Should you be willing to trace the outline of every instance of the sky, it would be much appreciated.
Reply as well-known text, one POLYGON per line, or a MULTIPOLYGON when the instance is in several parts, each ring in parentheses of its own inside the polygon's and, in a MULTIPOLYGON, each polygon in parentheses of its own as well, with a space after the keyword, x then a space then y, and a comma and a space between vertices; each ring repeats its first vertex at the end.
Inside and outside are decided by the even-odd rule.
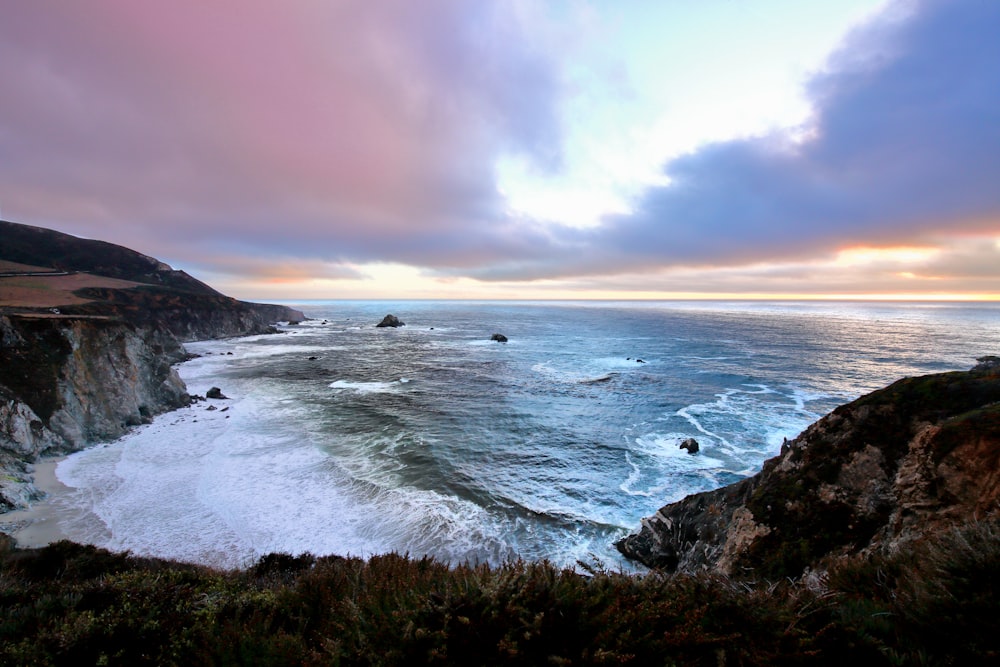
POLYGON ((0 218, 121 244, 167 262, 236 297, 253 299, 420 298, 522 299, 573 298, 871 298, 1000 300, 1000 2, 993 0, 423 0, 178 0, 160 4, 126 0, 0 0, 0 218))

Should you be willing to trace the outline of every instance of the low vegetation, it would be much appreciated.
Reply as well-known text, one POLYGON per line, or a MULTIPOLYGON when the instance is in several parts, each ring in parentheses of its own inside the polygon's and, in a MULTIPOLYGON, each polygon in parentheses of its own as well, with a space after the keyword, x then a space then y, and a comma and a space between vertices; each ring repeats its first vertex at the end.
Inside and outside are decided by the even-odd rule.
POLYGON ((279 665, 292 664, 512 664, 757 665, 812 664, 996 664, 1000 650, 1000 526, 976 522, 889 558, 857 558, 837 563, 826 574, 793 581, 739 581, 709 576, 633 576, 584 567, 585 572, 566 571, 543 562, 449 567, 432 560, 388 555, 366 559, 269 554, 247 570, 229 572, 121 554, 63 541, 37 551, 9 551, 0 555, 0 665, 88 664, 279 665))

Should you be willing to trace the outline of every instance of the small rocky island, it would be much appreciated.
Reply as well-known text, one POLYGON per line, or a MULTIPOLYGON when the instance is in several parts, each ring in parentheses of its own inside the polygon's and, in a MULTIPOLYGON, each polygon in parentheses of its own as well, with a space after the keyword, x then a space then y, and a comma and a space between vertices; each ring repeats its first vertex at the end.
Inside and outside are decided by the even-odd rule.
POLYGON ((392 314, 387 314, 379 323, 375 325, 378 328, 398 328, 406 325, 399 318, 392 314))

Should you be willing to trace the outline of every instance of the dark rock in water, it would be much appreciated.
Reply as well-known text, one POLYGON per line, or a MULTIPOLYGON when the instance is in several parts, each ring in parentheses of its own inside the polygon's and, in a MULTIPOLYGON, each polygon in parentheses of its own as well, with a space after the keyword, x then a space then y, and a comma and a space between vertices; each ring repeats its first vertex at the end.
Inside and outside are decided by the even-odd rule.
POLYGON ((494 333, 490 340, 502 343, 509 342, 506 336, 502 334, 498 333, 494 333))
POLYGON ((646 363, 643 359, 637 358, 636 361, 636 363, 646 363))
POLYGON ((214 405, 210 405, 207 407, 207 411, 214 411, 219 409, 214 405))
POLYGON ((402 322, 397 316, 391 314, 387 314, 380 323, 377 324, 376 327, 390 327, 394 328, 406 325, 402 322))
POLYGON ((687 450, 690 454, 694 454, 698 452, 700 448, 699 444, 696 439, 692 438, 688 438, 683 441, 679 446, 680 450, 681 449, 687 450))
POLYGON ((805 569, 825 569, 844 557, 893 553, 903 546, 943 534, 962 522, 991 520, 1000 516, 1000 366, 981 363, 974 370, 907 378, 840 407, 782 445, 780 455, 765 462, 759 474, 718 490, 691 495, 642 520, 641 529, 614 544, 622 553, 651 567, 683 572, 712 571, 729 576, 775 579, 800 576, 805 569))
POLYGON ((189 396, 190 403, 196 403, 200 401, 205 401, 207 397, 199 395, 193 394, 189 396))
POLYGON ((595 378, 587 379, 580 381, 581 384, 590 385, 604 383, 611 381, 613 377, 614 377, 618 374, 614 373, 609 373, 609 374, 595 378))
POLYGON ((991 355, 987 356, 984 356, 977 359, 977 364, 973 369, 973 371, 983 371, 1000 370, 1000 357, 991 355))
POLYGON ((213 399, 228 399, 228 397, 222 394, 221 389, 217 387, 211 387, 206 393, 206 398, 213 399))
POLYGON ((310 356, 308 359, 308 360, 313 361, 313 360, 317 360, 317 357, 315 356, 310 356))
POLYGON ((229 356, 233 356, 233 352, 230 351, 226 353, 228 357, 229 356))

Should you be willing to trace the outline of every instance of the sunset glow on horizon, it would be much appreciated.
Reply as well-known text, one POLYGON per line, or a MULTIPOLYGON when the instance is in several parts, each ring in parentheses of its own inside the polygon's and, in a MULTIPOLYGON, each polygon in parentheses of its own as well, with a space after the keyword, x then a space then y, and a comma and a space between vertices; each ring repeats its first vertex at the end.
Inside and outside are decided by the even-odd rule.
POLYGON ((247 299, 791 299, 1000 300, 1000 4, 975 0, 769 0, 760 3, 575 0, 472 3, 458 0, 276 3, 258 0, 153 4, 111 0, 77 3, 0 1, 0 205, 4 219, 125 245, 186 271, 228 294, 247 299))

